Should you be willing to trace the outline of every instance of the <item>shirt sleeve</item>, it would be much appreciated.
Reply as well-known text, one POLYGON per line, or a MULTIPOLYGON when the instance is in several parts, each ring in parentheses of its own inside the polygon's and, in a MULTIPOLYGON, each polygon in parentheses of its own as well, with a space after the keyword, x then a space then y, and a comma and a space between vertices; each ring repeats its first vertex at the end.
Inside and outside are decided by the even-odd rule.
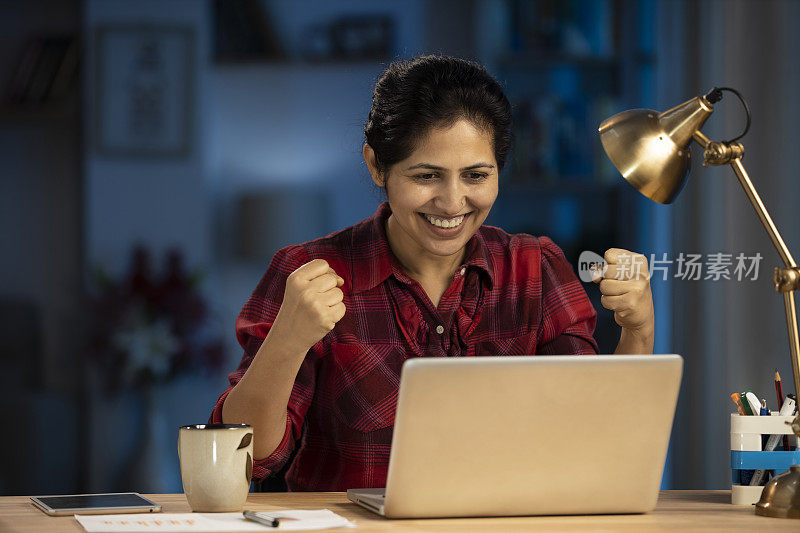
POLYGON ((598 347, 593 335, 596 324, 597 314, 579 280, 559 247, 550 238, 540 236, 541 256, 542 302, 542 319, 536 353, 544 355, 592 355, 598 353, 598 347))
MULTIPOLYGON (((217 401, 209 419, 209 423, 222 423, 222 407, 229 393, 245 374, 273 323, 282 303, 287 276, 309 260, 303 246, 295 245, 283 249, 276 253, 267 271, 245 304, 237 319, 235 329, 238 342, 245 351, 237 369, 228 376, 230 385, 217 401)), ((295 441, 300 438, 305 417, 313 395, 315 380, 314 363, 317 354, 312 349, 306 356, 297 374, 287 407, 287 423, 282 441, 269 457, 254 461, 253 470, 253 479, 259 480, 280 470, 287 462, 295 448, 295 441)))

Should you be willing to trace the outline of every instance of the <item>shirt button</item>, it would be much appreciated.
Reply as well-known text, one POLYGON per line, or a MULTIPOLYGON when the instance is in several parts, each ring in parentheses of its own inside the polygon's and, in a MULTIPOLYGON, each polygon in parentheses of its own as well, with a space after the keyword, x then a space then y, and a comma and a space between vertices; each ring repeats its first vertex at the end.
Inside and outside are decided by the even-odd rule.
POLYGON ((436 332, 439 334, 443 334, 444 330, 444 328, 442 325, 438 325, 436 328, 436 332))
POLYGON ((466 267, 462 267, 460 271, 460 275, 463 276, 464 276, 466 271, 466 267))

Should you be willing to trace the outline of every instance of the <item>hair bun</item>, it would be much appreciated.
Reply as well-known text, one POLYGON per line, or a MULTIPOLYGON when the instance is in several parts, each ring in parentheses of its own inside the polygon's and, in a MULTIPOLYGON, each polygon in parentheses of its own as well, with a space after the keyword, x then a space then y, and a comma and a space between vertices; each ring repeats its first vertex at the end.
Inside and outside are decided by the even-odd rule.
POLYGON ((379 78, 374 88, 372 105, 364 128, 365 140, 375 152, 378 169, 383 172, 412 153, 419 139, 434 127, 447 127, 462 119, 467 119, 478 127, 491 132, 498 171, 503 168, 511 143, 511 106, 500 84, 479 63, 447 56, 426 55, 391 63, 379 78))

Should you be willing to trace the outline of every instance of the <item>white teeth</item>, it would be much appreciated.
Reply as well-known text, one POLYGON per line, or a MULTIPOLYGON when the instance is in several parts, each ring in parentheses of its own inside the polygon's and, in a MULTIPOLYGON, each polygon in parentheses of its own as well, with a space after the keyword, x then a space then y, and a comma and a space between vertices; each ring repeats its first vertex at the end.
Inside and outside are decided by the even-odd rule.
POLYGON ((464 218, 464 215, 459 216, 451 219, 445 219, 434 217, 430 215, 424 214, 425 218, 432 224, 438 227, 445 228, 451 228, 459 226, 462 222, 464 218))

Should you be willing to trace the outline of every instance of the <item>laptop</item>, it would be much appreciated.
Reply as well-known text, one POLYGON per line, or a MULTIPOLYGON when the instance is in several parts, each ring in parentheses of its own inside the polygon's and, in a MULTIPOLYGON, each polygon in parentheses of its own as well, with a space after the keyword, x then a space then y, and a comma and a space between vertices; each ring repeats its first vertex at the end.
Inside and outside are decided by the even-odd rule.
POLYGON ((409 518, 636 513, 652 511, 657 500, 682 373, 683 359, 678 355, 624 355, 511 357, 417 358, 407 360, 403 366, 385 489, 348 489, 349 500, 388 518, 409 518))

